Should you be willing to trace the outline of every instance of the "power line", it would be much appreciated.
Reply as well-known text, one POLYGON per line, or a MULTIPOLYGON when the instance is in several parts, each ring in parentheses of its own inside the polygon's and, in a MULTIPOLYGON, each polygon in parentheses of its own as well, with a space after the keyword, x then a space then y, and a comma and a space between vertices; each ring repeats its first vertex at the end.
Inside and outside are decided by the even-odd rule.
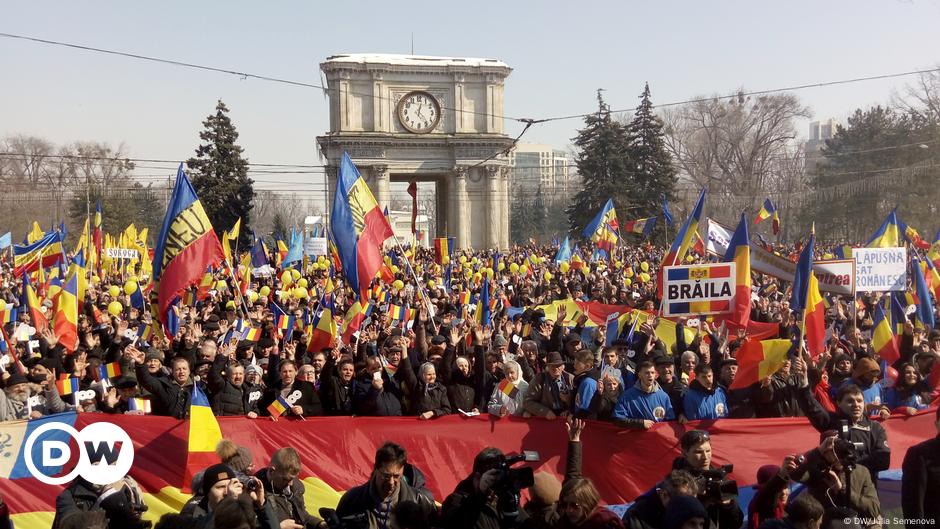
MULTIPOLYGON (((125 57, 135 59, 238 76, 245 80, 249 78, 307 88, 311 88, 326 91, 337 90, 317 84, 228 69, 126 52, 57 41, 29 36, 0 32, 0 37, 27 41, 125 57)), ((655 105, 654 108, 667 108, 687 104, 777 93, 832 86, 940 72, 940 68, 932 68, 827 81, 745 92, 740 92, 732 95, 704 97, 655 105)), ((581 118, 596 114, 596 111, 537 119, 523 118, 453 108, 444 106, 440 108, 458 112, 516 121, 527 125, 581 118)), ((392 101, 391 98, 379 95, 346 91, 359 96, 392 101)), ((614 113, 622 113, 636 111, 637 107, 608 111, 614 113)))

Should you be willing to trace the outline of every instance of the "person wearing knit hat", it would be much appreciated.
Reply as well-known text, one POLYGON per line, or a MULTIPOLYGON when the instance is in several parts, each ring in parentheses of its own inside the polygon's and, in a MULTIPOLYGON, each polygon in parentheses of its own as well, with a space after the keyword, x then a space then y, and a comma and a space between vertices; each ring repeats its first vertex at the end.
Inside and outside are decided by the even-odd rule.
POLYGON ((765 520, 778 520, 784 517, 786 504, 789 498, 790 473, 798 467, 796 457, 791 454, 784 458, 782 466, 771 464, 761 466, 758 470, 756 492, 748 505, 748 512, 747 525, 748 529, 757 529, 765 520))
POLYGON ((690 496, 679 496, 671 500, 664 519, 662 529, 703 529, 707 526, 708 514, 705 508, 699 500, 690 496))
POLYGON ((528 489, 529 493, 529 501, 525 504, 524 509, 529 516, 530 520, 536 520, 539 522, 543 522, 547 525, 551 524, 556 512, 555 505, 559 499, 562 486, 561 482, 552 474, 543 471, 539 471, 533 475, 533 485, 528 489))
POLYGON ((852 374, 852 378, 843 382, 843 386, 850 384, 856 385, 862 390, 864 402, 866 406, 867 411, 874 416, 881 415, 881 419, 886 419, 890 416, 890 412, 884 404, 884 389, 882 385, 878 383, 881 374, 881 370, 877 362, 870 357, 862 357, 857 359, 853 367, 852 374))

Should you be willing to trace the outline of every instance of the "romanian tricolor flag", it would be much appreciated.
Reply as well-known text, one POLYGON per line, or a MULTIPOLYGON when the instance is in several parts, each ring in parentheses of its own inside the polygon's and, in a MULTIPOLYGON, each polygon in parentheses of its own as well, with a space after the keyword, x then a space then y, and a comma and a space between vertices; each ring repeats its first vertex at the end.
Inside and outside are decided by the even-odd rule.
POLYGON ((579 251, 575 250, 572 255, 570 261, 570 267, 576 270, 581 269, 584 265, 584 261, 579 251))
POLYGON ((773 219, 772 224, 772 228, 775 235, 779 233, 780 224, 779 221, 779 216, 776 208, 769 198, 764 200, 764 202, 753 223, 756 225, 769 218, 773 219))
POLYGON ((343 332, 341 338, 343 343, 350 344, 353 336, 359 329, 362 323, 365 319, 371 303, 357 300, 348 310, 344 318, 343 332))
POLYGON ((348 155, 344 152, 339 169, 330 225, 333 240, 336 246, 347 282, 356 294, 362 298, 366 298, 366 290, 382 263, 382 246, 385 240, 394 235, 391 226, 379 207, 371 191, 348 155))
POLYGON ((916 290, 917 304, 917 309, 915 313, 916 323, 929 331, 933 329, 935 325, 933 297, 928 287, 918 257, 912 256, 913 268, 912 273, 914 276, 914 282, 916 290))
POLYGON ((897 217, 896 208, 890 212, 881 226, 867 243, 866 247, 877 248, 898 247, 902 246, 902 232, 901 225, 897 217))
POLYGON ((609 254, 611 250, 618 240, 617 232, 619 228, 615 209, 611 198, 608 200, 592 221, 584 229, 582 235, 596 244, 598 249, 604 250, 609 254))
POLYGON ((266 408, 271 418, 276 421, 279 417, 283 415, 291 406, 282 395, 278 395, 276 400, 275 400, 266 408))
POLYGON ((54 331, 59 343, 69 352, 74 352, 78 345, 78 338, 77 323, 78 319, 77 280, 77 276, 73 275, 67 281, 64 287, 57 296, 56 309, 54 323, 54 331))
POLYGON ((242 332, 240 339, 242 341, 249 341, 256 342, 260 339, 261 335, 261 329, 254 327, 246 327, 242 332))
POLYGON ((490 294, 489 281, 488 277, 484 277, 481 288, 475 313, 475 320, 482 326, 490 325, 492 317, 490 298, 490 294))
POLYGON ((501 394, 510 399, 514 399, 518 393, 518 389, 508 378, 504 378, 497 386, 501 394))
POLYGON ((150 399, 146 398, 132 398, 127 401, 129 411, 135 411, 140 412, 144 414, 151 414, 151 404, 150 399))
POLYGON ((742 212, 739 223, 732 237, 724 259, 725 262, 734 262, 736 278, 735 285, 735 294, 733 312, 728 320, 742 327, 746 328, 750 319, 751 297, 750 250, 748 227, 746 218, 742 212))
POLYGON ((452 256, 456 247, 456 237, 446 237, 442 238, 436 238, 434 242, 435 260, 439 265, 444 266, 450 264, 452 256))
POLYGON ((188 451, 183 482, 183 491, 189 492, 193 475, 218 462, 218 457, 215 453, 215 448, 222 439, 221 431, 217 420, 212 411, 206 395, 194 383, 189 413, 188 451))
MULTIPOLYGON (((697 232, 697 228, 702 216, 706 192, 703 188, 691 214, 678 232, 676 237, 669 251, 665 256, 662 262, 660 269, 670 266, 681 264, 693 242, 694 236, 697 232)), ((662 275, 658 274, 658 294, 662 296, 662 275)))
POLYGON ((934 263, 929 258, 921 261, 920 264, 921 270, 924 275, 928 289, 933 295, 935 299, 940 299, 940 276, 934 263))
POLYGON ((880 303, 875 306, 871 341, 873 349, 879 356, 883 360, 890 364, 892 364, 900 358, 900 352, 897 337, 892 328, 880 303))
POLYGON ((276 239, 277 253, 278 261, 276 266, 282 266, 287 255, 289 250, 287 243, 281 239, 276 239))
POLYGON ((138 339, 149 343, 151 338, 153 334, 153 328, 152 324, 148 323, 141 323, 137 330, 138 339))
POLYGON ((823 299, 819 292, 818 283, 812 268, 815 239, 815 234, 813 233, 800 255, 795 275, 790 303, 791 310, 803 313, 803 326, 802 330, 807 342, 807 349, 814 358, 825 350, 825 309, 823 299))
POLYGON ((96 375, 97 380, 101 380, 106 379, 113 378, 121 375, 122 372, 120 366, 120 362, 111 362, 113 363, 104 364, 100 365, 97 370, 96 375))
POLYGON ((80 382, 78 378, 67 378, 56 381, 56 387, 60 396, 71 394, 79 391, 80 387, 80 382))
POLYGON ((198 280, 209 266, 217 263, 224 259, 224 252, 201 203, 180 164, 174 189, 154 252, 153 265, 153 282, 158 285, 158 314, 161 322, 166 326, 168 319, 167 311, 174 299, 178 297, 182 291, 198 280))
POLYGON ((62 234, 58 231, 54 230, 44 234, 41 238, 29 243, 13 246, 14 264, 14 275, 18 277, 23 274, 57 265, 64 257, 64 249, 62 243, 62 234))
POLYGON ((737 352, 736 357, 739 367, 733 382, 729 388, 730 390, 746 388, 771 376, 779 370, 787 360, 789 352, 794 344, 789 340, 778 339, 761 341, 753 338, 748 338, 737 352))
POLYGON ((333 318, 334 307, 331 295, 324 295, 320 301, 320 310, 311 323, 312 330, 307 347, 307 351, 311 353, 319 352, 332 347, 337 334, 336 324, 333 318))
POLYGON ((11 303, 4 303, 0 302, 0 326, 5 325, 9 323, 17 320, 18 314, 17 308, 11 303))
POLYGON ((21 302, 21 307, 25 307, 29 312, 33 327, 35 327, 37 333, 40 333, 48 327, 48 322, 45 316, 40 309, 40 303, 38 297, 29 280, 28 275, 24 275, 23 278, 21 302))
MULTIPOLYGON (((727 265, 699 267, 684 267, 669 268, 665 271, 670 281, 695 281, 707 287, 707 280, 731 278, 731 266, 727 265)), ((713 314, 729 312, 730 300, 721 300, 719 301, 689 302, 669 303, 669 314, 713 314)), ((749 304, 750 296, 749 290, 747 297, 749 304)))
POLYGON ((636 220, 627 221, 622 225, 623 231, 632 233, 641 234, 645 237, 649 237, 652 233, 655 227, 658 217, 655 216, 636 220))
POLYGON ((278 335, 282 336, 286 340, 290 340, 291 335, 295 324, 295 318, 292 313, 289 314, 275 302, 270 305, 274 316, 275 329, 278 331, 278 335))

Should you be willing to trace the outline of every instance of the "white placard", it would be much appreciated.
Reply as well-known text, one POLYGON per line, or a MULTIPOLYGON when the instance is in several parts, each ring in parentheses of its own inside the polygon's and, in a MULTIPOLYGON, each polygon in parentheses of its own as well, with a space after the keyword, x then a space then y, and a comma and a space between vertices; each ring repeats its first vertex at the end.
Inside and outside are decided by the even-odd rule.
POLYGON ((304 240, 304 253, 309 256, 327 256, 327 239, 324 237, 312 237, 304 240))
POLYGON ((135 259, 139 258, 139 252, 137 249, 123 248, 106 248, 106 257, 113 259, 135 259))
POLYGON ((736 289, 735 262, 712 264, 664 267, 664 315, 671 316, 731 313, 736 289))
POLYGON ((907 284, 907 262, 906 248, 853 248, 853 257, 856 262, 856 290, 862 292, 885 291, 905 291, 907 284))

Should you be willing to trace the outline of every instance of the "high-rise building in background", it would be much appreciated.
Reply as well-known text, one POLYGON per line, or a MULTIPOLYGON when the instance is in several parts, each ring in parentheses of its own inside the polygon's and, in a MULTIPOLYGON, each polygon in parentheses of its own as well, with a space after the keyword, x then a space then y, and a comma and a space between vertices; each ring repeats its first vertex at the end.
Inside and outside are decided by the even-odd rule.
POLYGON ((814 121, 809 124, 809 136, 807 140, 804 144, 805 164, 806 175, 814 173, 817 166, 823 159, 821 151, 825 144, 826 140, 831 140, 836 131, 837 123, 832 117, 824 121, 814 121))
POLYGON ((509 164, 513 171, 512 188, 524 192, 529 192, 539 189, 547 193, 559 191, 565 191, 573 187, 575 171, 574 163, 567 151, 556 149, 546 144, 524 144, 520 143, 509 153, 509 164))

